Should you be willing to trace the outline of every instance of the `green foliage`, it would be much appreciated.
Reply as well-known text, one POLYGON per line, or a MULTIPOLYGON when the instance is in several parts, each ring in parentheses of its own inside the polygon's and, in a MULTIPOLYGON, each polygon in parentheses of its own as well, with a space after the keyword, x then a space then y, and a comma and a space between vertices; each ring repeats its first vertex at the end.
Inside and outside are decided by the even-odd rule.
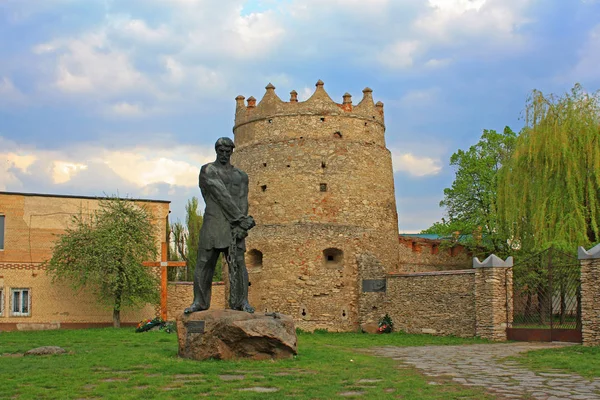
POLYGON ((502 166, 509 158, 513 151, 517 136, 508 126, 502 133, 498 133, 494 130, 484 130, 479 142, 465 151, 460 149, 450 157, 450 165, 456 168, 455 180, 450 188, 444 189, 444 199, 440 202, 440 206, 445 208, 448 216, 448 220, 443 219, 441 223, 437 222, 422 233, 434 233, 444 236, 459 234, 464 236, 460 243, 473 250, 485 248, 484 252, 502 252, 504 241, 497 235, 499 223, 496 204, 498 172, 502 166))
POLYGON ((141 264, 145 261, 151 261, 157 259, 157 252, 154 231, 148 212, 130 200, 115 198, 100 201, 100 210, 90 215, 78 215, 73 217, 72 224, 55 244, 52 257, 47 263, 48 272, 57 280, 68 282, 76 290, 84 287, 91 290, 99 302, 113 307, 113 319, 115 327, 120 326, 120 311, 125 307, 139 306, 149 302, 154 303, 158 301, 158 278, 152 275, 150 269, 141 264))
POLYGON ((159 332, 133 334, 134 328, 4 332, 0 344, 0 355, 22 353, 32 348, 49 344, 64 347, 68 354, 40 357, 2 357, 0 363, 0 381, 8 384, 0 385, 0 398, 47 399, 101 398, 116 399, 188 399, 206 396, 210 398, 259 399, 327 399, 340 398, 340 392, 364 391, 362 398, 445 399, 492 399, 483 388, 464 387, 449 380, 436 380, 436 385, 428 384, 433 380, 410 368, 397 369, 397 361, 365 354, 364 348, 376 346, 411 346, 418 345, 484 343, 479 340, 404 334, 374 335, 344 333, 302 334, 298 336, 298 356, 287 360, 234 360, 230 361, 210 360, 201 362, 177 358, 177 337, 159 332), (256 393, 239 390, 253 387, 271 387, 280 389, 272 393, 256 393), (221 375, 243 375, 243 380, 223 380, 221 375), (365 379, 373 380, 368 384, 363 383, 365 379))
POLYGON ((378 330, 376 330, 380 333, 391 333, 393 330, 394 325, 392 320, 390 316, 386 313, 384 317, 381 318, 378 324, 378 330))
POLYGON ((600 240, 600 98, 598 92, 589 94, 578 84, 568 93, 559 97, 553 95, 545 96, 539 91, 533 91, 526 106, 526 128, 519 138, 513 155, 501 172, 498 198, 499 214, 504 223, 505 236, 515 239, 523 250, 535 251, 553 247, 570 251, 579 246, 590 246, 600 240))
MULTIPOLYGON (((198 213, 198 197, 192 197, 187 203, 185 208, 186 212, 186 222, 185 227, 179 220, 171 225, 171 231, 175 248, 171 260, 182 260, 186 262, 186 270, 182 273, 178 273, 176 268, 170 268, 169 280, 173 280, 192 281, 197 260, 197 254, 200 230, 202 226, 203 220, 202 215, 198 213)), ((220 256, 216 266, 213 281, 222 281, 222 256, 220 256)))

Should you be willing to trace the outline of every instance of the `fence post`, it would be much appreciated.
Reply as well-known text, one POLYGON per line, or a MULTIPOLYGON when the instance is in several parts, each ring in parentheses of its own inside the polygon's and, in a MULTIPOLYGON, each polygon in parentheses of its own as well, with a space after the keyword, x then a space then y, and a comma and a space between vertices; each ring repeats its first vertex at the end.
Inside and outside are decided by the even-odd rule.
POLYGON ((584 346, 596 346, 600 345, 600 290, 598 289, 600 286, 600 244, 599 244, 587 251, 583 247, 579 247, 578 253, 581 269, 581 312, 582 334, 582 341, 584 346))
POLYGON ((512 321, 512 277, 513 257, 508 257, 505 261, 492 254, 481 263, 476 256, 473 260, 473 268, 475 268, 475 301, 476 323, 475 332, 478 337, 496 341, 505 341, 507 338, 506 334, 507 322, 512 321))

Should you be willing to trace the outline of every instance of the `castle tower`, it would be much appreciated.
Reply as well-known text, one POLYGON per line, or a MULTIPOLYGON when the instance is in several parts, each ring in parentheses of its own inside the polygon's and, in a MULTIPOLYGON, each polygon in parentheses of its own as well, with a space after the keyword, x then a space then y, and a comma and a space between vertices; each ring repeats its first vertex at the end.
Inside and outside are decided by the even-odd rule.
POLYGON ((301 103, 293 90, 287 103, 278 97, 272 84, 267 85, 265 94, 259 103, 251 96, 244 105, 244 96, 237 96, 234 134, 236 147, 231 163, 249 174, 249 211, 257 223, 247 239, 246 257, 251 285, 250 300, 258 312, 275 311, 294 316, 301 329, 357 330, 366 304, 362 291, 362 280, 377 277, 396 269, 398 261, 398 223, 395 199, 391 155, 385 144, 383 103, 373 103, 372 89, 364 88, 361 102, 353 106, 350 94, 345 93, 341 104, 334 102, 325 91, 323 81, 318 81, 313 96, 301 103))

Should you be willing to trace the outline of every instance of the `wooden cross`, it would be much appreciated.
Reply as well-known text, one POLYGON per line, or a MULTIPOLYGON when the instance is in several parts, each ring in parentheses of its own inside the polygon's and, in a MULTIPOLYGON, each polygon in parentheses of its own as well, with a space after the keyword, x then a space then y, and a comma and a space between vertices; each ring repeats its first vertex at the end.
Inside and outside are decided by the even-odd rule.
POLYGON ((160 292, 161 290, 160 303, 160 313, 161 319, 166 320, 167 318, 167 267, 182 267, 186 266, 186 261, 167 261, 167 243, 162 241, 161 246, 161 262, 143 262, 143 266, 154 267, 161 267, 161 285, 160 292))

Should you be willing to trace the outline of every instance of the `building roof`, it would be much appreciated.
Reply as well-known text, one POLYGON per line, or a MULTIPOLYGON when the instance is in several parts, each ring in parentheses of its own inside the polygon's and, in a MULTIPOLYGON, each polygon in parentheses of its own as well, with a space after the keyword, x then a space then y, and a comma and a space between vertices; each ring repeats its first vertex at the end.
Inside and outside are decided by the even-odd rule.
MULTIPOLYGON (((32 193, 16 192, 0 191, 0 195, 17 195, 35 197, 41 197, 64 198, 87 199, 96 200, 107 199, 111 197, 106 196, 90 196, 72 195, 52 194, 32 193)), ((166 203, 170 204, 172 201, 164 200, 143 199, 129 198, 123 198, 123 200, 128 200, 140 202, 166 203)))

